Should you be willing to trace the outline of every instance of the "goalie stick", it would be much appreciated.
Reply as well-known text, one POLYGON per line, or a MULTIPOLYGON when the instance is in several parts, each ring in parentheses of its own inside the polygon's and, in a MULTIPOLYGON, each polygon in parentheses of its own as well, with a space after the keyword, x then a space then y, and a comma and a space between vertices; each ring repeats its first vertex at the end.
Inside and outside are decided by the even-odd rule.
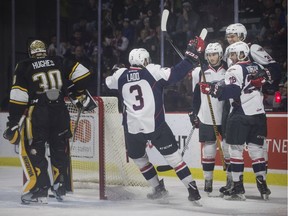
MULTIPOLYGON (((193 133, 195 129, 195 126, 193 126, 188 136, 187 143, 186 141, 182 151, 181 156, 183 157, 185 153, 188 148, 188 146, 191 140, 193 133)), ((174 168, 169 165, 159 165, 161 166, 157 166, 156 169, 157 171, 161 172, 168 171, 173 169, 174 168)))

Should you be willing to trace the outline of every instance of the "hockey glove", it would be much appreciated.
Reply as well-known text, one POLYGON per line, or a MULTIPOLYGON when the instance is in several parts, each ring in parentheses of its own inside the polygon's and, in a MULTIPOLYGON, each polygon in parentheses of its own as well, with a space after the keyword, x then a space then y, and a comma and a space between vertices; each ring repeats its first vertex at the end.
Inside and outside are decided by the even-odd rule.
POLYGON ((201 82, 199 83, 200 87, 200 91, 204 94, 208 94, 215 98, 219 98, 220 97, 222 93, 222 89, 220 85, 217 83, 205 82, 201 82))
POLYGON ((264 69, 257 71, 258 72, 249 76, 250 82, 251 85, 257 88, 261 88, 266 82, 272 83, 272 80, 270 72, 268 69, 264 68, 264 69))
POLYGON ((20 134, 19 127, 17 123, 15 124, 14 122, 14 124, 10 122, 8 122, 7 125, 7 127, 3 134, 3 137, 8 140, 11 144, 15 144, 15 145, 19 144, 20 138, 20 134))
POLYGON ((85 91, 76 91, 76 93, 72 92, 69 92, 69 97, 72 103, 79 109, 83 109, 83 111, 91 111, 98 106, 96 104, 95 102, 90 94, 87 90, 85 91))
POLYGON ((205 44, 203 40, 199 37, 196 36, 196 38, 192 40, 190 40, 187 46, 187 48, 185 54, 185 58, 189 60, 190 62, 199 64, 200 59, 203 54, 202 54, 205 49, 205 44))
POLYGON ((195 113, 191 112, 189 113, 188 113, 190 120, 191 123, 193 127, 198 128, 199 128, 199 125, 200 121, 198 117, 195 113))

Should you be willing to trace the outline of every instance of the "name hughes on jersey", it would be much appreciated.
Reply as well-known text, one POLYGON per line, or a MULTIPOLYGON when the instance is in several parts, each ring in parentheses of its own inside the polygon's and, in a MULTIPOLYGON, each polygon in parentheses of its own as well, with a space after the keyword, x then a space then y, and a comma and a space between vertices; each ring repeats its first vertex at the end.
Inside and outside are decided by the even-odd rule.
POLYGON ((39 61, 33 62, 32 65, 34 69, 37 69, 43 67, 55 66, 55 63, 51 60, 41 60, 39 61))
POLYGON ((140 76, 138 72, 134 72, 132 73, 128 73, 127 76, 127 80, 128 82, 132 82, 135 81, 140 80, 140 76))

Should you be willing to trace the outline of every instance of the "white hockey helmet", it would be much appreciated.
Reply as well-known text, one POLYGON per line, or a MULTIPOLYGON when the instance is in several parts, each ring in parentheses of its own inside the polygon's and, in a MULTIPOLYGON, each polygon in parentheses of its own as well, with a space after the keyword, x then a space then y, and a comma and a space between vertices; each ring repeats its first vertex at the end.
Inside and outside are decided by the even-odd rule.
POLYGON ((209 43, 206 48, 205 51, 205 58, 207 61, 207 54, 214 53, 218 53, 219 57, 219 59, 220 61, 223 57, 223 49, 220 43, 216 42, 214 43, 209 43))
POLYGON ((249 50, 250 52, 249 46, 244 42, 240 41, 235 43, 234 43, 230 45, 228 51, 228 56, 231 53, 235 52, 239 61, 242 61, 246 59, 249 55, 249 50), (240 55, 242 52, 244 55, 241 59, 240 55))
POLYGON ((31 42, 28 48, 28 52, 30 57, 33 58, 39 58, 47 56, 47 52, 45 43, 43 41, 39 40, 35 40, 31 42))
POLYGON ((235 34, 239 37, 241 41, 244 41, 245 40, 247 36, 247 32, 246 28, 243 24, 239 23, 237 23, 229 25, 226 29, 226 36, 230 34, 235 34))
POLYGON ((150 55, 148 51, 146 49, 142 48, 137 48, 139 49, 133 49, 129 54, 129 61, 130 65, 135 66, 144 66, 144 67, 150 63, 151 63, 150 55))

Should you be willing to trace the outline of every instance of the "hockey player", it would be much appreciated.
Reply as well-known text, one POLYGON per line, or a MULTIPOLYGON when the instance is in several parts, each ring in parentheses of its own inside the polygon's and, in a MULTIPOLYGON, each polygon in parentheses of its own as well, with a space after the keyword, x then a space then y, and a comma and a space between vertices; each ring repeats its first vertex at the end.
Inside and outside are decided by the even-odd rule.
POLYGON ((265 163, 263 146, 267 132, 266 117, 264 107, 262 102, 263 98, 262 92, 256 87, 251 85, 251 81, 257 79, 259 75, 268 79, 267 73, 257 64, 249 61, 249 48, 247 44, 243 42, 237 42, 229 46, 228 55, 231 60, 233 65, 229 67, 225 75, 225 85, 206 82, 207 83, 200 83, 200 91, 205 94, 210 94, 214 97, 218 98, 220 101, 230 99, 232 110, 227 119, 226 137, 226 141, 229 146, 231 169, 233 181, 233 186, 231 189, 224 191, 224 198, 245 200, 245 191, 243 183, 243 176, 244 166, 243 155, 244 143, 246 143, 248 147, 248 152, 252 162, 253 170, 256 176, 257 187, 261 195, 266 200, 271 192, 267 187, 266 180, 265 163))
POLYGON ((20 158, 27 180, 23 188, 23 192, 21 196, 22 203, 28 203, 34 202, 47 203, 48 190, 51 185, 47 169, 48 165, 45 155, 45 146, 48 142, 50 149, 51 161, 53 172, 53 178, 52 189, 58 199, 66 194, 66 190, 72 190, 70 171, 70 160, 69 139, 72 135, 70 128, 70 116, 64 101, 64 97, 66 93, 66 84, 67 80, 71 81, 74 85, 75 104, 79 107, 89 110, 90 104, 90 98, 84 93, 90 74, 89 70, 79 63, 75 63, 64 72, 62 69, 61 63, 57 58, 47 57, 46 47, 43 41, 39 40, 34 40, 28 47, 29 58, 18 63, 16 67, 12 86, 10 94, 9 109, 9 115, 6 129, 3 135, 12 144, 18 144, 20 139, 20 158), (24 113, 27 113, 25 123, 19 126, 19 121, 24 113))
POLYGON ((185 55, 185 59, 178 64, 171 68, 163 68, 159 65, 153 64, 151 62, 149 53, 145 49, 141 48, 132 50, 129 55, 129 61, 131 65, 130 69, 122 68, 116 71, 113 75, 106 78, 106 84, 109 89, 118 89, 121 97, 124 109, 123 113, 125 137, 129 157, 132 158, 135 163, 139 168, 144 177, 153 188, 153 192, 146 196, 150 199, 154 199, 165 198, 168 193, 164 185, 163 179, 159 181, 157 173, 152 163, 149 162, 147 154, 145 150, 147 143, 152 143, 164 157, 169 165, 174 168, 176 173, 179 178, 187 188, 189 193, 189 200, 195 202, 201 198, 195 182, 193 179, 189 169, 178 151, 178 145, 172 132, 165 120, 165 112, 163 98, 163 91, 165 86, 178 82, 190 71, 198 64, 199 54, 196 50, 204 51, 204 41, 200 38, 196 39, 189 42, 185 55))
MULTIPOLYGON (((278 86, 281 79, 281 72, 280 65, 260 46, 256 44, 247 44, 250 45, 250 50, 249 57, 251 62, 256 62, 266 68, 272 75, 267 78, 270 80, 265 80, 264 76, 256 78, 250 82, 251 84, 258 88, 262 88, 262 92, 267 92, 267 88, 273 91, 277 91, 278 86)), ((223 141, 222 143, 224 156, 227 166, 227 181, 226 186, 220 188, 220 193, 231 187, 231 173, 229 165, 230 163, 230 158, 228 148, 226 144, 225 133, 226 121, 228 114, 227 112, 230 110, 229 102, 226 101, 224 105, 224 109, 222 125, 223 133, 223 141)), ((244 25, 240 23, 230 24, 226 29, 226 38, 229 45, 233 44, 240 41, 245 41, 247 35, 247 31, 244 25)), ((266 173, 268 170, 268 153, 267 144, 265 141, 263 147, 265 149, 264 153, 266 164, 266 173)), ((228 67, 231 63, 231 59, 227 58, 229 46, 225 49, 224 60, 227 61, 228 67)))
MULTIPOLYGON (((205 182, 204 191, 208 193, 208 194, 212 192, 213 188, 213 173, 215 165, 216 148, 217 148, 216 142, 216 138, 214 130, 212 118, 210 114, 210 110, 207 95, 201 94, 198 83, 203 79, 201 70, 203 70, 207 82, 217 82, 221 80, 224 80, 224 76, 227 69, 226 63, 222 61, 223 53, 223 49, 220 43, 209 43, 205 50, 205 58, 209 64, 207 65, 202 64, 202 68, 198 67, 193 70, 192 75, 192 87, 194 90, 193 98, 192 111, 189 115, 192 126, 195 126, 195 128, 199 128, 199 141, 202 147, 202 167, 203 169, 205 182)), ((215 98, 211 98, 211 103, 217 127, 220 134, 221 134, 221 123, 223 108, 223 102, 215 98)))

